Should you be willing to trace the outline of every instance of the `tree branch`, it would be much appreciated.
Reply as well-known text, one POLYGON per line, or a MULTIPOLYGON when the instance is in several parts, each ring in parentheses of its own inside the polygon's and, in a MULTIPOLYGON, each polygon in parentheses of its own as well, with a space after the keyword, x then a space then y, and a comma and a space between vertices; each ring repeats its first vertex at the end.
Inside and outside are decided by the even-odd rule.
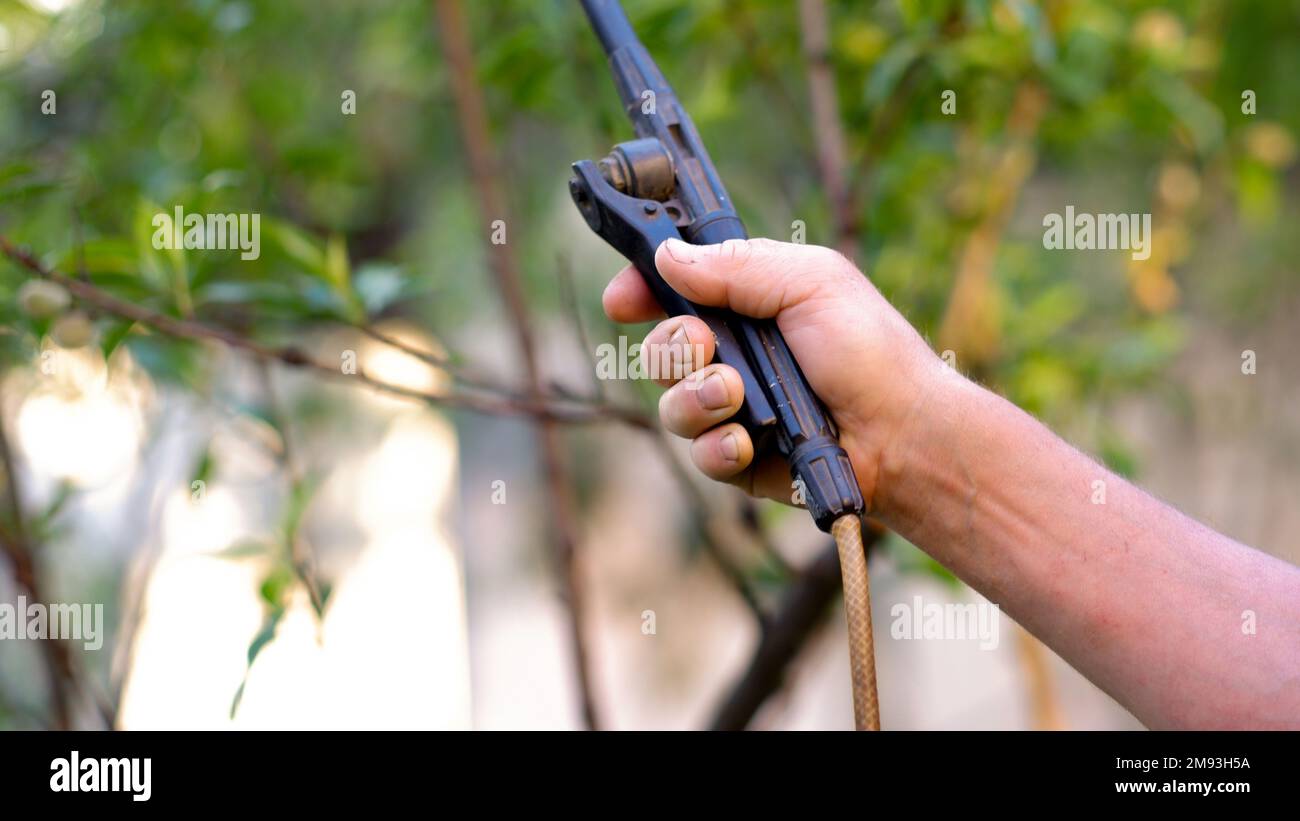
MULTIPOLYGON (((568 609, 573 659, 584 719, 588 729, 598 729, 599 723, 584 632, 585 600, 577 558, 578 528, 575 519, 576 504, 556 426, 550 420, 540 418, 535 420, 544 484, 550 496, 549 510, 553 532, 553 550, 561 585, 561 596, 568 609)), ((490 127, 470 47, 470 36, 459 0, 434 0, 440 34, 450 75, 461 134, 477 196, 480 215, 486 225, 506 218, 506 208, 498 186, 498 167, 492 147, 490 127)), ((491 269, 515 331, 517 344, 526 369, 530 396, 536 399, 543 394, 543 382, 536 358, 536 347, 522 280, 512 247, 506 242, 487 245, 491 269)))
POLYGON ((800 0, 799 5, 803 53, 807 68, 808 89, 812 110, 812 122, 818 157, 818 165, 823 187, 830 202, 835 231, 836 248, 852 261, 857 255, 857 216, 853 193, 846 180, 846 150, 830 53, 829 22, 824 0, 800 0))
POLYGON ((30 254, 0 234, 0 253, 37 275, 61 285, 77 298, 113 316, 142 324, 168 336, 195 341, 213 341, 260 358, 344 380, 356 380, 375 390, 433 405, 495 415, 532 417, 562 424, 580 424, 604 421, 617 421, 648 430, 656 429, 656 423, 641 410, 608 404, 565 400, 563 405, 545 396, 504 394, 431 393, 387 382, 370 375, 359 365, 355 374, 344 373, 340 368, 315 361, 297 348, 264 345, 226 329, 168 315, 125 301, 83 281, 46 267, 30 254))
MULTIPOLYGON (((0 533, 0 545, 11 562, 16 583, 34 602, 46 603, 39 581, 25 519, 17 469, 3 420, 3 410, 0 402, 0 467, 3 471, 10 528, 0 533)), ((71 728, 73 702, 75 698, 75 678, 70 649, 62 639, 52 636, 39 641, 49 680, 49 689, 55 729, 65 730, 71 728)), ((20 613, 17 618, 26 618, 26 613, 20 613)))
POLYGON ((449 355, 434 352, 414 345, 383 331, 368 323, 349 324, 345 325, 378 342, 401 352, 429 366, 446 372, 458 383, 467 387, 500 394, 508 394, 513 393, 484 376, 478 375, 459 364, 449 355))
MULTIPOLYGON (((258 372, 267 405, 267 414, 281 437, 281 447, 278 460, 286 477, 288 504, 293 504, 294 491, 304 482, 303 467, 298 461, 288 415, 283 411, 267 360, 259 360, 258 372)), ((306 592, 317 621, 316 625, 319 631, 324 615, 325 598, 323 590, 317 575, 317 564, 314 552, 301 532, 300 522, 294 522, 285 534, 286 547, 293 573, 306 592)))
POLYGON ((663 435, 653 436, 657 449, 687 498, 693 523, 707 553, 749 609, 762 630, 767 631, 769 617, 743 570, 733 557, 736 549, 725 546, 736 544, 735 532, 722 517, 710 509, 707 501, 663 435))

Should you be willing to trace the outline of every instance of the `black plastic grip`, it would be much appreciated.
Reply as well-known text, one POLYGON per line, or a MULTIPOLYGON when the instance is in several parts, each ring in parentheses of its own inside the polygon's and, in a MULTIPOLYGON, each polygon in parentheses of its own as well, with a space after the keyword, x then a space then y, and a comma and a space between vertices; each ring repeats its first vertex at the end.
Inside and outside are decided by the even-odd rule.
POLYGON ((590 160, 575 163, 570 193, 590 227, 636 266, 660 304, 669 315, 695 315, 707 323, 717 339, 717 359, 737 369, 744 384, 745 400, 739 419, 750 433, 757 451, 773 443, 791 467, 793 500, 805 504, 819 527, 828 533, 833 522, 845 514, 866 512, 850 459, 838 442, 833 422, 807 382, 774 321, 743 317, 732 312, 695 305, 677 294, 660 276, 654 264, 655 251, 664 240, 674 238, 701 245, 748 238, 696 128, 647 50, 641 44, 617 0, 582 0, 582 4, 606 53, 620 98, 640 142, 656 139, 671 165, 672 190, 639 191, 622 179, 617 191, 590 160), (642 197, 672 197, 661 202, 642 197))
POLYGON ((827 533, 835 520, 848 513, 864 514, 865 507, 853 468, 846 452, 839 444, 836 430, 829 415, 811 389, 774 321, 739 318, 734 321, 743 340, 742 344, 768 387, 768 401, 772 404, 778 419, 776 435, 778 450, 790 464, 792 477, 803 484, 794 491, 802 493, 804 503, 820 528, 827 533))

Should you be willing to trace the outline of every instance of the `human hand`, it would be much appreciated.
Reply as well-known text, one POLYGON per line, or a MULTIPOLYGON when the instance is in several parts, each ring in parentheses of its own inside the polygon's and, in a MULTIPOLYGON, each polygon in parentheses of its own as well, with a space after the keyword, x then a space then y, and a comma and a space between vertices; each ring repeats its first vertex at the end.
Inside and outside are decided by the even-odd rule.
MULTIPOLYGON (((751 239, 699 246, 669 239, 658 248, 655 261, 660 274, 679 294, 698 304, 725 308, 757 319, 774 317, 802 371, 840 428, 840 441, 852 461, 868 509, 878 509, 881 472, 896 468, 905 452, 899 440, 937 377, 946 368, 911 326, 843 255, 824 247, 751 239)), ((645 338, 644 349, 652 356, 664 351, 675 363, 687 362, 685 378, 659 380, 669 387, 658 404, 662 424, 673 434, 693 440, 691 451, 694 464, 709 478, 733 483, 753 494, 790 503, 792 491, 788 465, 776 453, 762 454, 755 464, 753 443, 742 425, 728 421, 740 408, 744 399, 742 379, 732 367, 713 362, 714 338, 706 323, 696 317, 680 316, 661 321, 645 338)), ((617 274, 604 291, 603 303, 608 316, 619 322, 646 322, 664 315, 638 272, 630 265, 617 274)))

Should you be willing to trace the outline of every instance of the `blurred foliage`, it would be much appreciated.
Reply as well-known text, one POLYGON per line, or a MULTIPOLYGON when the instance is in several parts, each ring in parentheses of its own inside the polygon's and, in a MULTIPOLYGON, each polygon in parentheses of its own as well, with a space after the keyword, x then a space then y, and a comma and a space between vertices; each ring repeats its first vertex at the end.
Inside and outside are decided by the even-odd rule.
MULTIPOLYGON (((1227 324, 1252 322, 1297 284, 1296 136, 1300 129, 1300 9, 1292 2, 1204 0, 1168 3, 1088 0, 832 0, 832 55, 859 223, 858 260, 887 295, 927 336, 938 338, 954 297, 954 281, 980 236, 994 240, 978 297, 989 319, 956 339, 957 364, 1054 424, 1150 384, 1184 344, 1189 315, 1227 324), (1086 212, 1153 213, 1155 254, 1140 263, 1122 251, 1071 253, 1043 249, 1041 217, 1071 205, 1086 212), (946 89, 957 91, 955 115, 939 109, 946 89), (1253 91, 1257 113, 1242 113, 1244 91, 1253 91)), ((129 300, 273 342, 296 341, 319 327, 399 315, 450 340, 499 313, 481 249, 488 233, 474 206, 430 4, 424 0, 170 0, 163 2, 0 0, 0 231, 60 268, 129 300), (262 254, 255 262, 236 252, 158 251, 151 246, 151 217, 179 206, 189 213, 260 213, 262 254), (346 91, 355 91, 356 115, 341 111, 346 91), (46 91, 53 91, 56 113, 42 114, 46 91)), ((556 257, 572 259, 580 312, 599 330, 599 287, 620 263, 575 217, 565 187, 571 161, 598 155, 630 133, 578 4, 564 0, 502 0, 466 4, 512 213, 510 232, 536 311, 563 316, 556 257)), ((808 225, 808 241, 834 245, 831 215, 818 177, 796 5, 775 0, 626 0, 630 17, 693 116, 752 234, 788 238, 795 219, 808 225)), ((213 377, 198 346, 159 338, 110 317, 92 315, 86 340, 110 354, 124 344, 155 378, 208 396, 213 377)), ((41 316, 19 297, 29 274, 0 259, 0 354, 6 365, 33 362, 65 306, 41 316)), ((292 570, 284 557, 263 586, 268 619, 248 658, 275 632, 292 570)), ((1139 467, 1115 431, 1098 422, 1089 445, 1122 474, 1139 467)), ((286 515, 284 541, 293 540, 301 506, 286 515)))
MULTIPOLYGON (((1032 411, 1058 418, 1085 397, 1100 398, 1140 385, 1179 347, 1184 291, 1234 319, 1266 306, 1295 257, 1293 176, 1300 62, 1300 19, 1292 4, 1268 2, 1105 3, 1094 0, 904 0, 831 3, 832 49, 862 230, 860 259, 882 289, 925 332, 936 333, 964 247, 1008 195, 996 159, 1011 140, 1007 123, 1018 94, 1042 91, 1042 116, 1029 132, 1034 207, 1021 204, 997 247, 990 289, 998 309, 991 356, 967 363, 1032 411), (1067 204, 1095 212, 1153 212, 1158 251, 1148 263, 1129 263, 1122 251, 1077 255, 1043 250, 1038 218, 1067 204), (957 90, 957 115, 939 113, 943 90, 957 90), (1255 92, 1258 114, 1241 113, 1244 89, 1255 92), (1218 264, 1205 271, 1195 263, 1208 249, 1218 264)), ((448 335, 495 308, 481 259, 483 234, 472 204, 430 10, 425 2, 23 2, 0 1, 0 212, 6 232, 58 265, 134 301, 216 322, 264 339, 295 337, 312 324, 397 312, 448 335), (149 244, 151 215, 178 206, 189 212, 260 212, 263 255, 249 262, 230 252, 157 251, 149 244), (41 114, 44 91, 56 93, 57 114, 41 114), (346 90, 356 92, 356 115, 341 113, 346 90)), ((784 2, 629 0, 629 14, 695 117, 753 233, 786 237, 795 218, 809 225, 809 241, 832 244, 830 215, 815 170, 796 13, 784 2)), ((476 52, 499 139, 514 220, 511 230, 539 310, 556 310, 556 253, 596 245, 575 223, 563 193, 568 161, 597 154, 627 132, 599 54, 575 3, 517 1, 470 5, 476 52)), ((106 349, 125 341, 164 379, 203 380, 192 345, 163 344, 101 317, 94 328, 106 349)), ((25 275, 3 263, 5 355, 31 358, 50 323, 22 314, 14 299, 25 275)), ((594 312, 602 270, 587 262, 578 273, 583 310, 594 312)))

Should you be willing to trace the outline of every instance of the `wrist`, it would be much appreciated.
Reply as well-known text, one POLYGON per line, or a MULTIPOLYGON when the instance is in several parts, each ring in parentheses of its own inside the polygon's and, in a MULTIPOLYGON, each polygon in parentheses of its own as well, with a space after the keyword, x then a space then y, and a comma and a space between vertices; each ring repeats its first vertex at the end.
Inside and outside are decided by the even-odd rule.
POLYGON ((979 388, 937 357, 931 356, 921 363, 911 378, 912 388, 906 405, 888 431, 878 453, 873 491, 870 503, 871 515, 906 537, 925 519, 927 508, 942 496, 964 492, 969 483, 954 466, 960 449, 956 432, 971 423, 979 388))

